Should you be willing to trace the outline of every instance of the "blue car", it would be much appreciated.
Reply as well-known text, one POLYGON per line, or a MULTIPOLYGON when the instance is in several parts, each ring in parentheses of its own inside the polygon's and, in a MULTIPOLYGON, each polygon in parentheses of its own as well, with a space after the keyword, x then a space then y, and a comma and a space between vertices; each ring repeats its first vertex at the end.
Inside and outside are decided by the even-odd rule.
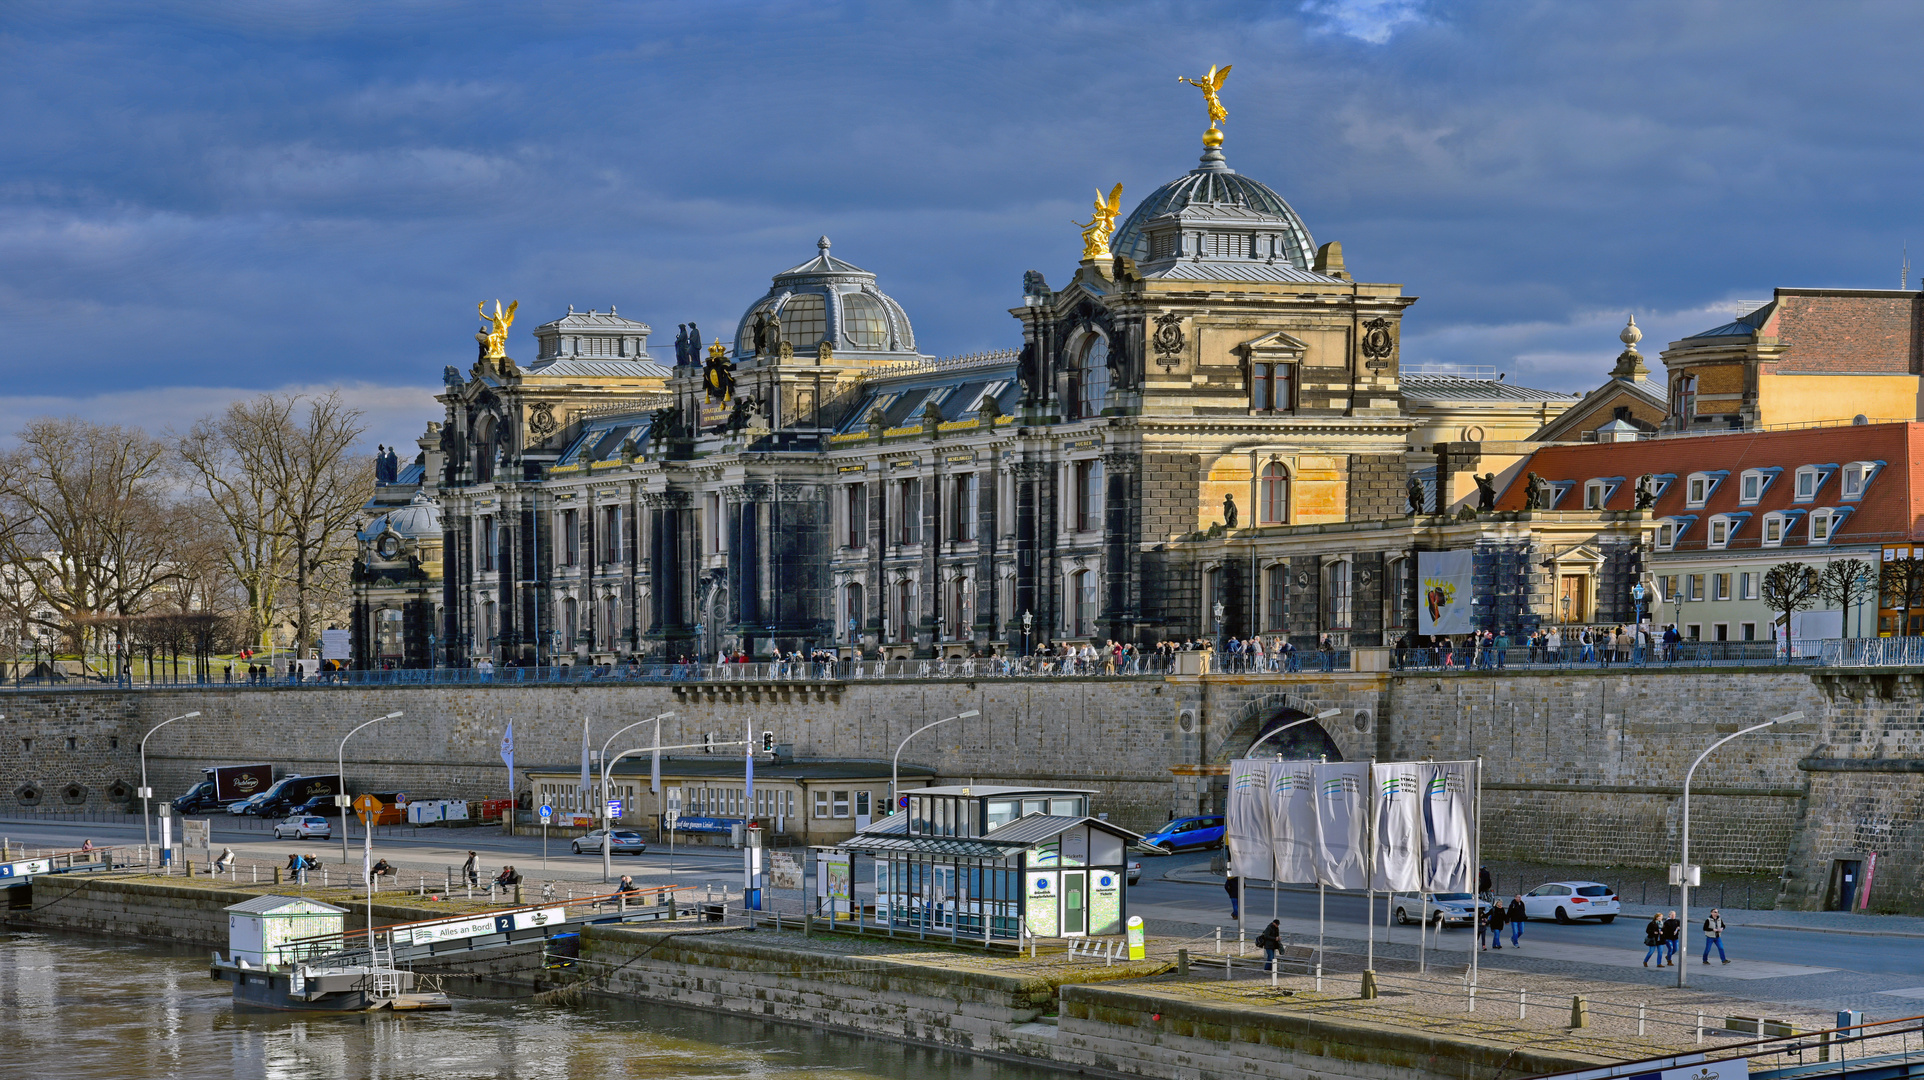
POLYGON ((1222 846, 1224 842, 1224 819, 1222 815, 1203 815, 1176 819, 1170 822, 1157 832, 1145 838, 1144 843, 1154 845, 1169 851, 1184 849, 1204 849, 1222 846))

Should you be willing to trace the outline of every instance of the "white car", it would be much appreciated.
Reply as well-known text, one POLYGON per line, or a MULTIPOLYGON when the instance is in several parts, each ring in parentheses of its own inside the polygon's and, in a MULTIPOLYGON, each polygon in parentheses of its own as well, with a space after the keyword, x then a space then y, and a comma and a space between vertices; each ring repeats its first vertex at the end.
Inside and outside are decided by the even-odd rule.
POLYGON ((316 840, 331 839, 331 827, 327 819, 319 816, 299 815, 277 823, 274 828, 274 836, 277 841, 284 838, 316 840))
MULTIPOLYGON (((1472 896, 1468 892, 1424 894, 1421 898, 1399 896, 1395 898, 1394 916, 1399 924, 1408 925, 1419 920, 1428 921, 1435 925, 1456 924, 1468 926, 1472 919, 1472 896)), ((1490 907, 1490 903, 1478 901, 1475 905, 1486 912, 1490 907)))
POLYGON ((1579 919, 1594 918, 1605 924, 1612 923, 1622 908, 1615 891, 1605 884, 1591 881, 1563 881, 1543 884, 1522 896, 1526 917, 1533 919, 1550 919, 1567 924, 1579 919))

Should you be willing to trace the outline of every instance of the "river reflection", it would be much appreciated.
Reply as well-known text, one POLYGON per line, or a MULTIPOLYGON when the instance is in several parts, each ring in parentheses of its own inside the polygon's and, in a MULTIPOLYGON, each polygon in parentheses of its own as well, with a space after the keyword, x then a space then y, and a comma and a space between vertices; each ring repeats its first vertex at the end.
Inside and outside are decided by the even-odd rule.
POLYGON ((791 1026, 661 1006, 593 1003, 575 1009, 544 1006, 525 1001, 461 1000, 451 1012, 407 1016, 325 1017, 234 1009, 228 984, 207 977, 207 952, 88 937, 0 932, 0 1074, 10 1077, 86 1080, 211 1080, 314 1080, 351 1077, 436 1080, 465 1077, 559 1078, 630 1078, 819 1077, 828 1080, 1047 1080, 1064 1074, 791 1026))

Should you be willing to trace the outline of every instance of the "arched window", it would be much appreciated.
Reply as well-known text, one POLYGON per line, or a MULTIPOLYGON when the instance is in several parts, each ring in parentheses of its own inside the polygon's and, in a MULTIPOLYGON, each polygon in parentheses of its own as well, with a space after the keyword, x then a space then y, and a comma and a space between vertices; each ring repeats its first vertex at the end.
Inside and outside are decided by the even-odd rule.
POLYGON ((844 590, 843 626, 847 635, 847 640, 852 643, 858 641, 865 612, 863 602, 863 586, 859 583, 849 583, 844 590))
POLYGON ((1287 632, 1287 588, 1289 573, 1287 564, 1277 564, 1264 571, 1264 630, 1272 632, 1287 632))
POLYGON ((1070 586, 1072 609, 1071 635, 1078 637, 1088 637, 1094 635, 1094 624, 1098 613, 1097 576, 1093 570, 1080 570, 1071 575, 1070 586))
POLYGON ((1328 563, 1323 569, 1323 600, 1324 630, 1348 630, 1351 624, 1350 564, 1346 561, 1338 560, 1328 563))
POLYGON ((848 343, 857 348, 880 348, 887 344, 888 330, 886 316, 880 302, 871 296, 859 293, 848 293, 841 296, 842 332, 848 343))
POLYGON ((572 597, 566 597, 563 603, 563 619, 562 628, 564 648, 572 648, 577 631, 577 614, 578 610, 577 601, 572 597))
POLYGON ((1283 524, 1288 522, 1288 475, 1282 463, 1272 461, 1262 468, 1259 510, 1259 520, 1261 524, 1283 524))
POLYGON ((949 635, 950 640, 966 640, 970 635, 971 619, 970 621, 969 586, 968 578, 959 577, 952 580, 948 607, 949 635))
POLYGON ((1091 417, 1101 414, 1110 385, 1107 339, 1098 334, 1091 337, 1085 346, 1079 361, 1080 389, 1079 397, 1080 410, 1073 415, 1080 417, 1091 417))
POLYGON ((914 581, 904 580, 897 585, 897 599, 895 616, 894 637, 897 642, 908 642, 914 640, 916 617, 915 588, 914 581))

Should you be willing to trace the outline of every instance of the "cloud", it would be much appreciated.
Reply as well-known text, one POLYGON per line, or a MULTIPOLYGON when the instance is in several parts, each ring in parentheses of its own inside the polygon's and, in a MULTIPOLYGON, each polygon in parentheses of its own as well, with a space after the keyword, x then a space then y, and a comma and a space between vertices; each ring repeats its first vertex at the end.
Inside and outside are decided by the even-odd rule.
MULTIPOLYGON (((139 391, 116 391, 94 394, 10 396, 0 397, 0 441, 8 441, 34 417, 77 415, 96 422, 136 428, 158 435, 183 432, 199 419, 220 412, 230 404, 256 396, 258 390, 228 386, 179 386, 139 391)), ((433 399, 440 387, 357 383, 341 385, 290 385, 274 389, 283 394, 321 394, 337 391, 345 403, 361 412, 366 429, 363 441, 369 449, 377 443, 400 447, 404 458, 414 454, 414 440, 421 435, 427 422, 443 416, 442 406, 433 399)))
POLYGON ((1427 23, 1423 0, 1305 0, 1300 10, 1320 20, 1311 28, 1320 34, 1337 34, 1375 45, 1383 45, 1402 27, 1427 23))

